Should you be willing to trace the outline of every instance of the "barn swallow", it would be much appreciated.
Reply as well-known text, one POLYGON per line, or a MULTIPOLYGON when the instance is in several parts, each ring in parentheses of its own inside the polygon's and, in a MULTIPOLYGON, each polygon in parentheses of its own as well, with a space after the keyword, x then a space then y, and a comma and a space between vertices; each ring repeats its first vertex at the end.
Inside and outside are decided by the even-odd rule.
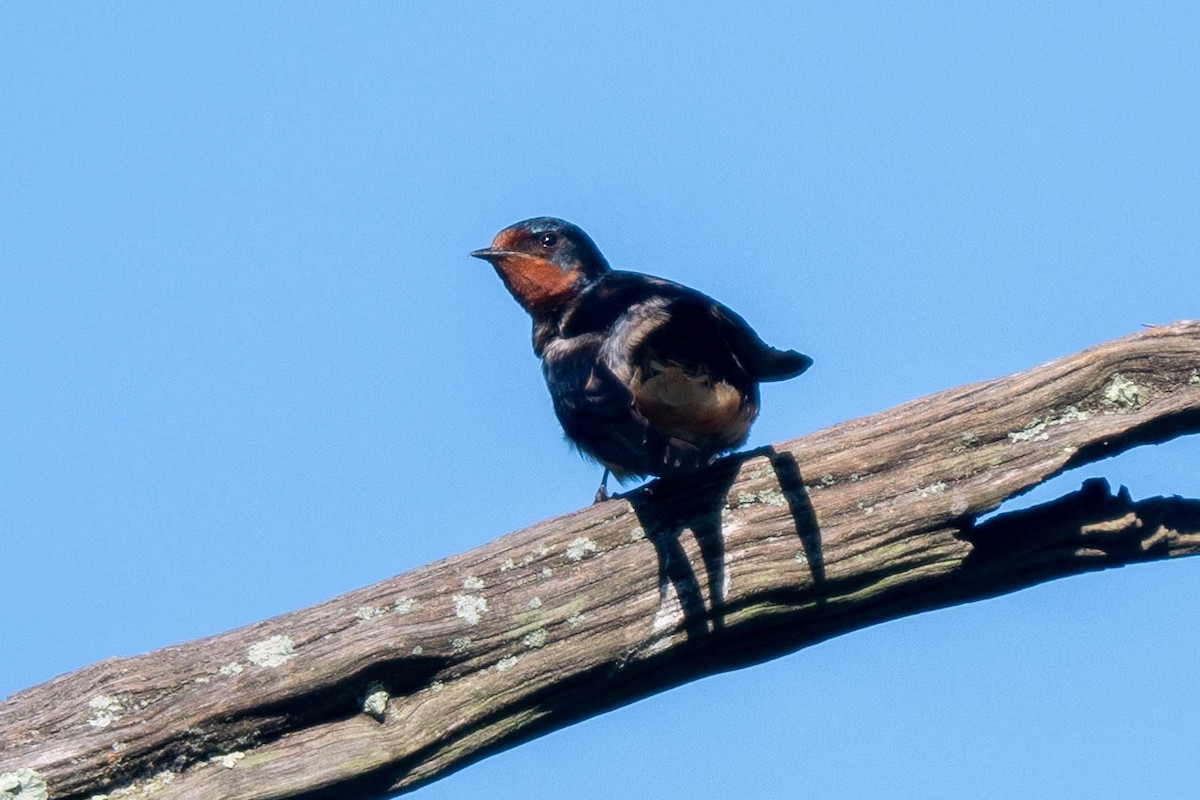
POLYGON ((596 500, 606 499, 609 472, 621 480, 649 476, 680 479, 712 463, 719 455, 743 445, 759 409, 759 383, 798 377, 813 361, 795 350, 783 351, 767 346, 743 318, 703 293, 671 281, 634 272, 613 270, 592 239, 580 227, 556 218, 538 216, 500 230, 489 247, 469 254, 490 262, 513 297, 533 318, 533 351, 540 358, 555 412, 570 442, 606 468, 596 500))

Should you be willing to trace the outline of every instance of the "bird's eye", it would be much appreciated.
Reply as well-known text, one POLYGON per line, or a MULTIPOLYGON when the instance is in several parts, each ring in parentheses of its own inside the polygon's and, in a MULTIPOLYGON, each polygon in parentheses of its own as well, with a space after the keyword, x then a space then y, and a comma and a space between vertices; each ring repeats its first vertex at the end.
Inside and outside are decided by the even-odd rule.
POLYGON ((540 243, 546 247, 553 247, 558 243, 559 239, 558 235, 554 233, 545 233, 540 238, 540 243))

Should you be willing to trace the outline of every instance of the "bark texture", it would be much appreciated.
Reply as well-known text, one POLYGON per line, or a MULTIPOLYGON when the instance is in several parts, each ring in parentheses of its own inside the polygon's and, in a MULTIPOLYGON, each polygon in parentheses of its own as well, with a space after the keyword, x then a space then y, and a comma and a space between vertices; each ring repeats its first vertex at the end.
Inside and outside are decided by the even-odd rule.
POLYGON ((1135 501, 1097 481, 1044 506, 976 521, 999 504, 1062 471, 1141 445, 1200 431, 1200 322, 1185 322, 1146 330, 1012 376, 956 388, 765 449, 730 457, 687 484, 663 483, 515 532, 476 549, 317 605, 219 635, 131 658, 105 660, 16 694, 0 705, 0 797, 36 798, 46 785, 51 797, 266 798, 373 797, 418 786, 504 747, 693 678, 772 657, 847 631, 906 614, 1002 593, 1063 575, 1200 552, 1200 501, 1173 497, 1135 501))

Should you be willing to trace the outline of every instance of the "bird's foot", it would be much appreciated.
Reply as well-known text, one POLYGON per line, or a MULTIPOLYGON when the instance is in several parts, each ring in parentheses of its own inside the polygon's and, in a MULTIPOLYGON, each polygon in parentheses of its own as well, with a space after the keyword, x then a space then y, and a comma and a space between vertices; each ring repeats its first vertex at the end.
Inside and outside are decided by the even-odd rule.
POLYGON ((609 468, 605 468, 600 484, 596 492, 593 503, 594 504, 600 503, 610 499, 610 496, 607 489, 607 482, 610 472, 609 468))

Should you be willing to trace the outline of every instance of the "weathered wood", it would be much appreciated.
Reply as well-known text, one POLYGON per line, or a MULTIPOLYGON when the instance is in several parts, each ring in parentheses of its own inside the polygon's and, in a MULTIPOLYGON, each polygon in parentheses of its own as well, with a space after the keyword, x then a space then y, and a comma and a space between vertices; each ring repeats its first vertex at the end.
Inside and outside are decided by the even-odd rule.
POLYGON ((913 612, 1004 592, 1066 574, 1200 552, 1200 502, 1175 498, 1134 501, 1095 482, 1053 503, 974 522, 1005 500, 1068 468, 1200 429, 1200 322, 1157 327, 1009 377, 953 389, 766 449, 726 459, 686 486, 661 483, 497 539, 489 544, 321 604, 224 634, 131 658, 106 660, 16 694, 0 705, 0 791, 30 798, 43 780, 54 797, 261 798, 375 796, 420 785, 500 748, 698 676, 771 657, 859 627, 913 612))

